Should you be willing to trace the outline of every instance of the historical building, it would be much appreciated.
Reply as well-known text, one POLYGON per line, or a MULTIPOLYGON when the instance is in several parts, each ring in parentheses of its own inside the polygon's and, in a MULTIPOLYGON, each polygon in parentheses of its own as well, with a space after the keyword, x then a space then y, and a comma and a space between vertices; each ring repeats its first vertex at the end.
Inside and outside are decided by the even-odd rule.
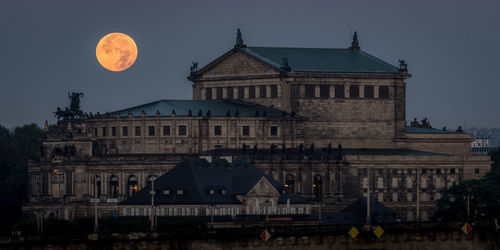
POLYGON ((160 216, 231 216, 254 215, 303 215, 310 214, 311 208, 310 202, 287 189, 265 174, 254 166, 243 160, 236 160, 231 163, 221 159, 210 163, 203 159, 189 159, 182 162, 174 168, 120 204, 120 216, 140 216, 151 215, 153 203, 155 208, 154 214, 160 216), (151 196, 151 190, 155 190, 153 200, 151 196))
POLYGON ((403 60, 397 68, 361 50, 356 32, 349 48, 334 49, 270 47, 253 47, 245 45, 239 31, 234 48, 200 69, 194 63, 188 78, 193 82, 193 100, 163 100, 108 113, 70 116, 58 122, 58 129, 48 134, 40 161, 29 163, 29 201, 24 208, 26 212, 35 212, 71 218, 94 212, 88 200, 99 196, 101 211, 118 212, 117 204, 147 185, 151 179, 166 173, 183 159, 201 157, 247 160, 293 192, 318 200, 335 212, 361 197, 369 195, 410 220, 428 219, 431 214, 440 189, 468 179, 478 178, 489 171, 491 163, 488 156, 471 155, 471 136, 467 133, 406 126, 406 80, 411 76, 403 60))

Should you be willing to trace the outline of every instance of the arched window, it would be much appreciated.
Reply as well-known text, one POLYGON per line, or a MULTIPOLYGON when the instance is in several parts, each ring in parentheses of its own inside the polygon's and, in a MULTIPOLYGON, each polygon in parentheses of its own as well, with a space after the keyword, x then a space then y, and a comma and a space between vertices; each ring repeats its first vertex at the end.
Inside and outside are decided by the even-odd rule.
POLYGON ((100 198, 101 194, 101 180, 100 176, 96 175, 95 178, 95 184, 94 197, 100 198))
POLYGON ((322 197, 322 176, 319 174, 318 174, 314 176, 313 185, 313 192, 315 197, 318 198, 322 197))
POLYGON ((114 175, 110 177, 110 196, 113 198, 117 198, 119 193, 119 186, 118 177, 114 175))
POLYGON ((131 196, 135 194, 138 190, 138 178, 135 176, 133 175, 129 177, 128 182, 128 196, 131 196))
POLYGON ((285 180, 285 188, 287 188, 293 192, 294 190, 294 176, 291 174, 287 174, 285 180))

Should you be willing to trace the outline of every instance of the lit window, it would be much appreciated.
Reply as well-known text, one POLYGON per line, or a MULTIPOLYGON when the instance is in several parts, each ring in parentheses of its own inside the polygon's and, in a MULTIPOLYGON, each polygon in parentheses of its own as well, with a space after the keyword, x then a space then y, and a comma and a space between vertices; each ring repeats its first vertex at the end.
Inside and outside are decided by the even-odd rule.
POLYGON ((177 194, 183 194, 183 189, 177 189, 177 194))
POLYGON ((166 195, 170 195, 170 190, 169 189, 165 189, 164 191, 163 189, 163 194, 166 195))

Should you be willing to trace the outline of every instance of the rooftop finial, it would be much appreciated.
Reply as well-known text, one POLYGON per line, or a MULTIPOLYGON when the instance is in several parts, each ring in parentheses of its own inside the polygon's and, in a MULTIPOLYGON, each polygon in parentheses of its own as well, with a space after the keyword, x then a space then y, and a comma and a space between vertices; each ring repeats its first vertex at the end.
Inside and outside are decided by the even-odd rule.
POLYGON ((192 66, 190 68, 190 76, 191 76, 195 75, 198 70, 198 64, 200 63, 196 62, 192 62, 192 66))
POLYGON ((235 46, 233 47, 238 48, 244 48, 247 46, 244 43, 242 36, 242 34, 239 28, 237 30, 237 34, 235 46))
POLYGON ((402 59, 400 59, 399 62, 400 66, 399 71, 402 72, 408 72, 407 65, 406 61, 402 59))
POLYGON ((359 51, 360 49, 358 38, 358 35, 356 30, 353 35, 353 38, 351 43, 351 47, 348 48, 351 50, 359 51))
POLYGON ((288 58, 284 57, 286 58, 282 58, 282 65, 281 69, 283 69, 285 71, 290 72, 291 70, 291 68, 288 62, 288 58))

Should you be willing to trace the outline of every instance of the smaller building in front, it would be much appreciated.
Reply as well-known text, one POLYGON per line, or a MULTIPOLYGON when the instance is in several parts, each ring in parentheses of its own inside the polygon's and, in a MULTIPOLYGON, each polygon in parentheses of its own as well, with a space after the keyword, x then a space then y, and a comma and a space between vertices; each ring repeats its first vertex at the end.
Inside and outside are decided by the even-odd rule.
POLYGON ((311 213, 311 203, 306 199, 294 193, 246 161, 236 159, 230 163, 223 159, 208 160, 200 158, 193 158, 182 161, 174 168, 152 182, 124 201, 119 204, 120 216, 149 216, 153 214, 160 216, 243 216, 266 215, 306 215, 311 213))

